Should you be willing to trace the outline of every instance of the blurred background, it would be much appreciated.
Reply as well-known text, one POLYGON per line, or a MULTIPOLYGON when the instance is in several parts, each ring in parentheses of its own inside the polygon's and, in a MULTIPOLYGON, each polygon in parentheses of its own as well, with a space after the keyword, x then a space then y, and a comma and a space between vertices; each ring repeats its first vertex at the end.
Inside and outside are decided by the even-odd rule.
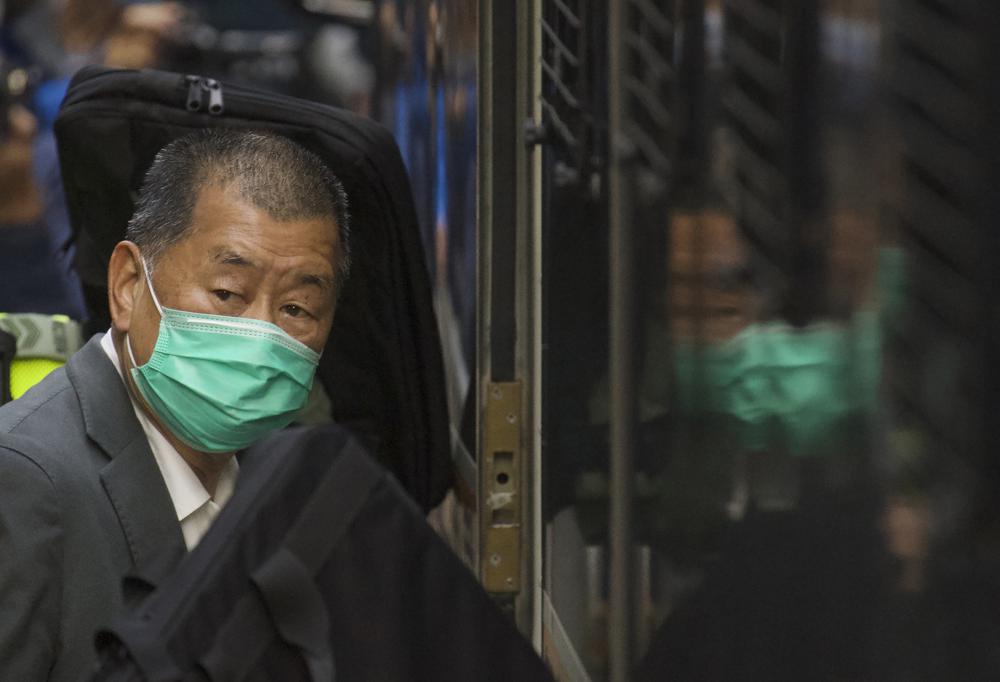
POLYGON ((445 358, 457 484, 431 520, 564 680, 986 680, 1000 672, 1000 309, 1000 231, 994 226, 1000 197, 1000 50, 1000 12, 991 0, 213 0, 173 2, 110 0, 0 0, 0 329, 12 330, 9 313, 36 313, 85 322, 52 126, 72 73, 85 64, 164 69, 212 77, 347 108, 377 120, 394 132, 410 174, 445 358))

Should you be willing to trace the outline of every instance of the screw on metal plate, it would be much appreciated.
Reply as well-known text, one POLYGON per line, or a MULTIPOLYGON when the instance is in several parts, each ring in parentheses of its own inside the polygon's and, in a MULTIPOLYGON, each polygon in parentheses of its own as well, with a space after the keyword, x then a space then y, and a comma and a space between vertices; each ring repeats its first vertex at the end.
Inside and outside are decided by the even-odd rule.
POLYGON ((495 567, 500 565, 502 560, 500 554, 495 553, 490 556, 489 560, 491 565, 495 567))

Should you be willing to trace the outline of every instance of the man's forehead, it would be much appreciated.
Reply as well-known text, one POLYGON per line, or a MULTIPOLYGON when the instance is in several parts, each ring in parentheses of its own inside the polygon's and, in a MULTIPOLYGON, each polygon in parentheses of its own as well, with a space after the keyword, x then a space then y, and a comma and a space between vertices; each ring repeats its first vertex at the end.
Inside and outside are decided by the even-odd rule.
POLYGON ((316 187, 305 196, 302 187, 294 188, 285 175, 275 175, 263 167, 240 170, 214 166, 205 168, 196 184, 195 210, 202 203, 208 204, 210 208, 218 208, 220 203, 252 207, 280 221, 304 216, 319 218, 326 217, 336 227, 337 213, 334 197, 316 187))
POLYGON ((202 187, 197 196, 192 213, 192 232, 217 230, 229 228, 281 233, 287 232, 287 228, 293 225, 309 224, 316 228, 323 241, 329 240, 332 245, 339 243, 339 232, 335 215, 331 213, 304 214, 291 216, 274 214, 265 206, 258 206, 251 196, 247 195, 231 184, 212 184, 202 187))

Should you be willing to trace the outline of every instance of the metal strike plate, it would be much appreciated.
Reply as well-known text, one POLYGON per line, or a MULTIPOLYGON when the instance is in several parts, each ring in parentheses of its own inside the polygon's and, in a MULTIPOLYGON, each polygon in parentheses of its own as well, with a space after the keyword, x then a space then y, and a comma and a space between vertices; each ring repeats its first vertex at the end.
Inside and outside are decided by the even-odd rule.
POLYGON ((521 395, 522 387, 520 382, 497 382, 486 385, 483 460, 480 466, 481 535, 480 574, 485 590, 495 593, 517 593, 520 588, 520 570, 522 482, 521 467, 521 395))

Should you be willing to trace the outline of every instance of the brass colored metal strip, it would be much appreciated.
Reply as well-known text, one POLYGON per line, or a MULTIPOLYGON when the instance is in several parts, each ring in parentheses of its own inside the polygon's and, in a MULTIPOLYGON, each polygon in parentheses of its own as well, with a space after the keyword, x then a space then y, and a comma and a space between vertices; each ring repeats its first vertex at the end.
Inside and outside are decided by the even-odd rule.
POLYGON ((488 592, 512 594, 520 590, 522 510, 521 400, 522 382, 497 382, 486 385, 483 460, 480 464, 480 502, 481 506, 480 573, 485 588, 488 592))

